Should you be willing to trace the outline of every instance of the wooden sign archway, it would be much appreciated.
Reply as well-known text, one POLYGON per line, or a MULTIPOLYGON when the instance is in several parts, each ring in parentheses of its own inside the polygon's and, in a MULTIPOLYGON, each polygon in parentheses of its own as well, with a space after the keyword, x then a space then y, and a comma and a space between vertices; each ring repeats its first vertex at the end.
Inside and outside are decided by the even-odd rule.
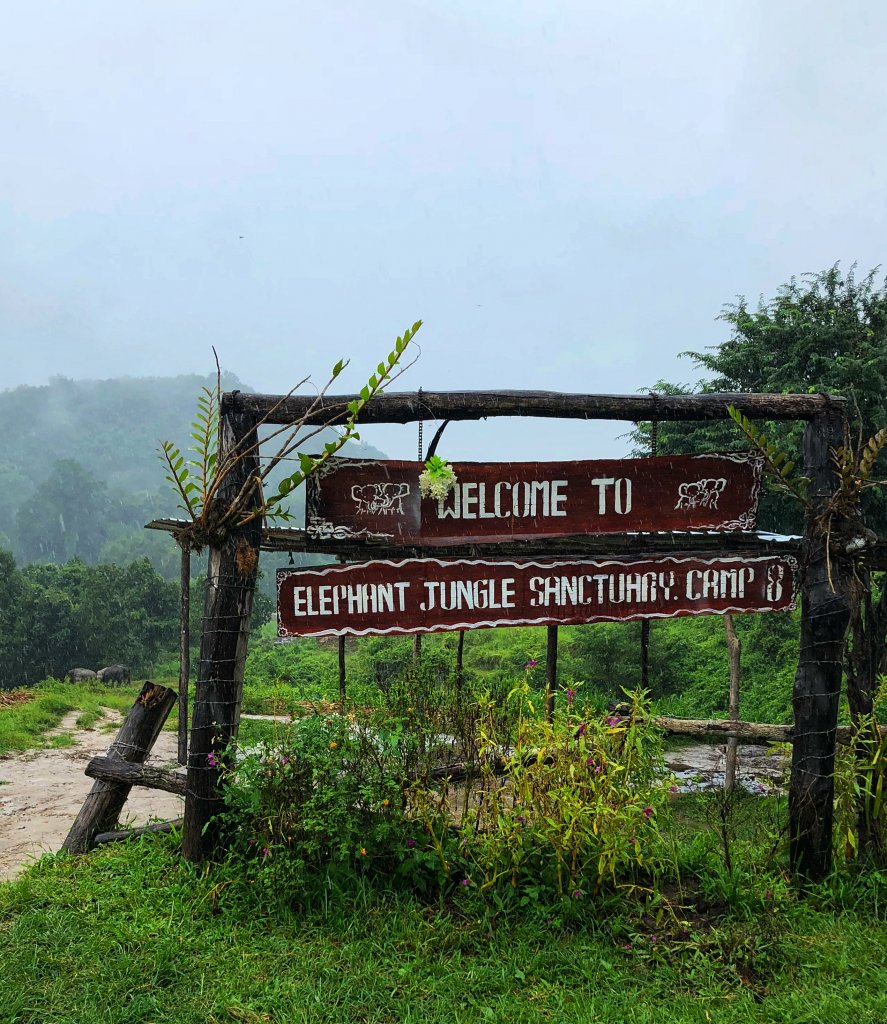
MULTIPOLYGON (((842 669, 842 649, 849 622, 849 556, 831 548, 815 523, 837 487, 830 451, 843 441, 845 400, 821 395, 713 394, 685 396, 620 396, 524 392, 424 392, 385 394, 375 398, 362 415, 362 423, 406 423, 427 420, 469 420, 498 416, 625 420, 724 420, 731 404, 753 420, 805 420, 804 472, 811 482, 809 509, 801 546, 801 624, 799 658, 793 696, 794 721, 792 767, 789 799, 791 867, 808 878, 822 878, 831 866, 835 748, 842 669)), ((210 549, 207 593, 189 752, 182 853, 193 861, 210 854, 216 840, 210 822, 221 807, 217 770, 209 756, 237 734, 245 660, 259 549, 306 550, 311 546, 304 530, 261 530, 255 522, 232 532, 221 547, 210 549)), ((694 537, 689 551, 687 535, 581 535, 548 541, 517 540, 496 546, 496 554, 607 556, 648 551, 694 554, 766 553, 767 547, 756 538, 740 535, 694 537)), ((254 436, 259 417, 270 423, 326 424, 356 396, 327 396, 323 400, 235 393, 222 396, 222 446, 228 450, 254 436)), ((225 484, 235 494, 257 469, 258 456, 242 460, 225 484)), ((438 551, 422 543, 427 555, 485 554, 482 541, 462 552, 452 547, 438 551)), ((345 540, 336 548, 339 554, 367 558, 367 545, 345 540)), ((404 557, 412 552, 402 545, 391 551, 384 543, 372 548, 373 557, 404 557)))

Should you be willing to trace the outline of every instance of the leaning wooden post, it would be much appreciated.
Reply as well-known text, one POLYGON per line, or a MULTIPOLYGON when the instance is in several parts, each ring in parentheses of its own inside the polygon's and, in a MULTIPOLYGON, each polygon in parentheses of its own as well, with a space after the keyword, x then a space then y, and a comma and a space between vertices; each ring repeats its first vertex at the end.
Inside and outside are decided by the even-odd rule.
POLYGON ((188 691, 190 671, 190 549, 187 540, 180 540, 181 549, 180 582, 180 656, 178 723, 178 760, 180 765, 185 765, 187 761, 188 735, 188 691))
MULTIPOLYGON (((832 845, 835 749, 839 700, 843 669, 843 649, 850 618, 849 586, 850 568, 846 555, 841 554, 835 545, 829 554, 827 534, 818 519, 837 486, 830 450, 843 442, 843 418, 838 408, 830 408, 810 419, 804 437, 805 475, 811 480, 802 549, 801 622, 799 661, 793 693, 794 737, 789 802, 790 862, 794 874, 813 881, 823 879, 831 868, 832 845)), ((840 536, 840 523, 832 520, 832 532, 840 536)))
MULTIPOLYGON (((107 753, 105 760, 140 764, 146 760, 176 699, 175 691, 146 681, 140 693, 107 753)), ((110 830, 116 825, 131 788, 131 784, 115 781, 95 781, 62 847, 72 853, 83 853, 91 847, 96 834, 110 830)))
MULTIPOLYGON (((210 823, 224 805, 219 790, 219 770, 225 747, 236 736, 251 615, 258 570, 261 522, 258 518, 243 526, 236 526, 210 546, 202 635, 188 761, 188 780, 183 829, 183 856, 195 862, 212 853, 217 844, 217 833, 210 823)), ((238 410, 239 393, 234 394, 221 419, 219 466, 223 466, 232 453, 246 451, 256 444, 255 418, 238 410)), ((220 486, 217 498, 219 508, 223 513, 245 485, 258 474, 259 462, 255 451, 236 460, 220 486)))
MULTIPOLYGON (((729 656, 729 700, 728 717, 730 722, 738 722, 740 709, 739 705, 741 662, 741 643, 736 633, 732 615, 728 613, 723 616, 729 656)), ((738 738, 729 736, 726 747, 725 774, 725 791, 730 792, 735 791, 738 754, 738 738)))
POLYGON ((545 716, 547 721, 552 721, 554 716, 555 698, 557 683, 558 630, 558 626, 547 626, 546 676, 546 691, 545 716))

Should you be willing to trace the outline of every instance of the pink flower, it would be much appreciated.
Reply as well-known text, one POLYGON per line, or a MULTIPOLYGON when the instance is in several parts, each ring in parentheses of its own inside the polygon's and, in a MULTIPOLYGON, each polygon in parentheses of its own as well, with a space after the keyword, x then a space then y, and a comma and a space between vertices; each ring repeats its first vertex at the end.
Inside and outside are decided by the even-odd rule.
POLYGON ((577 889, 573 891, 572 895, 574 899, 578 899, 582 897, 583 895, 582 891, 578 889, 577 889))
POLYGON ((417 844, 416 840, 412 838, 408 838, 406 841, 406 847, 410 849, 414 848, 417 844))
POLYGON ((651 818, 654 813, 652 806, 648 806, 643 809, 643 813, 647 819, 651 818))
POLYGON ((262 849, 262 859, 266 859, 271 856, 270 855, 270 849, 266 847, 262 849))
POLYGON ((531 659, 526 662, 525 666, 524 666, 526 670, 532 669, 538 666, 538 659, 531 659))
POLYGON ((621 718, 617 716, 609 716, 606 720, 606 724, 611 727, 614 727, 619 725, 621 721, 621 718))
POLYGON ((670 788, 670 793, 675 794, 679 793, 679 787, 676 785, 672 785, 670 788))
POLYGON ((218 767, 218 761, 215 756, 211 751, 207 756, 207 761, 210 767, 218 767))
POLYGON ((470 886, 471 883, 469 878, 464 878, 460 881, 460 885, 464 887, 470 886))
POLYGON ((575 692, 571 689, 566 689, 566 697, 568 705, 573 703, 575 696, 575 692))
POLYGON ((583 736, 586 732, 587 726, 584 722, 579 725, 576 734, 577 738, 583 736))

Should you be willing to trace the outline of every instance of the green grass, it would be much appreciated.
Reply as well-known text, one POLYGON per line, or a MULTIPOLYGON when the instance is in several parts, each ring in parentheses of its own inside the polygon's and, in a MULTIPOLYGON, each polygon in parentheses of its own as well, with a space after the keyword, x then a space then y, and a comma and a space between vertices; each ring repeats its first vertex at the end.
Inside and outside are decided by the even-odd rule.
MULTIPOLYGON (((76 728, 101 727, 103 716, 102 708, 116 709, 125 715, 132 706, 141 688, 141 683, 118 687, 110 687, 94 683, 69 684, 51 680, 34 687, 35 700, 0 710, 0 755, 40 748, 47 745, 55 747, 69 745, 63 736, 47 738, 45 734, 57 727, 67 713, 77 711, 76 728)), ((175 707, 167 720, 166 728, 175 729, 178 722, 175 707)), ((111 725, 114 730, 120 726, 111 725)))
POLYGON ((224 868, 196 870, 180 860, 170 838, 153 837, 77 858, 45 858, 20 880, 0 886, 0 1022, 24 1024, 265 1022, 451 1024, 492 1021, 507 1024, 616 1022, 694 1024, 710 1022, 796 1022, 800 1024, 862 1024, 887 1020, 887 925, 866 890, 856 883, 839 895, 825 891, 802 903, 786 892, 766 914, 729 916, 687 942, 654 942, 647 933, 626 950, 626 926, 650 928, 638 914, 605 919, 592 912, 573 930, 564 930, 542 916, 522 921, 492 921, 357 884, 345 895, 328 889, 327 898, 295 915, 265 916, 224 868))

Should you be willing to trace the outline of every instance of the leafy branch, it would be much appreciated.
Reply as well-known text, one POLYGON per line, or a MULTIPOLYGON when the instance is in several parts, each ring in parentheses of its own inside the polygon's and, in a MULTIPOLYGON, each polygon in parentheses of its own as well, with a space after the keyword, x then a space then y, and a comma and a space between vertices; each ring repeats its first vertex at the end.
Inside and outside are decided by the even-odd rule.
POLYGON ((289 521, 292 517, 285 503, 293 490, 332 459, 349 441, 361 439, 357 429, 359 416, 369 402, 387 388, 418 359, 418 351, 406 364, 404 360, 422 324, 420 319, 398 336, 390 353, 382 360, 354 400, 329 406, 327 422, 306 430, 333 384, 350 362, 341 358, 299 420, 282 425, 260 440, 257 433, 309 378, 300 381, 259 419, 253 432, 219 457, 220 437, 221 375, 217 358, 217 380, 215 389, 204 388, 198 399, 198 409, 189 434, 195 443, 187 450, 194 456, 190 459, 171 441, 163 441, 157 452, 178 500, 177 508, 184 512, 189 523, 179 531, 182 541, 195 550, 224 538, 234 528, 261 518, 267 521, 289 521), (247 477, 234 497, 222 503, 218 498, 223 483, 243 460, 256 454, 260 445, 279 438, 277 450, 264 462, 258 472, 247 477), (283 460, 296 457, 300 467, 280 481, 271 494, 265 497, 264 488, 269 476, 283 460), (338 431, 334 440, 326 442, 319 456, 300 450, 318 434, 331 428, 338 431))
POLYGON ((768 441, 767 437, 755 427, 747 417, 732 404, 727 407, 729 416, 757 451, 763 456, 765 468, 775 488, 790 495, 805 505, 808 499, 810 481, 807 477, 799 476, 794 473, 796 463, 774 443, 768 441))

